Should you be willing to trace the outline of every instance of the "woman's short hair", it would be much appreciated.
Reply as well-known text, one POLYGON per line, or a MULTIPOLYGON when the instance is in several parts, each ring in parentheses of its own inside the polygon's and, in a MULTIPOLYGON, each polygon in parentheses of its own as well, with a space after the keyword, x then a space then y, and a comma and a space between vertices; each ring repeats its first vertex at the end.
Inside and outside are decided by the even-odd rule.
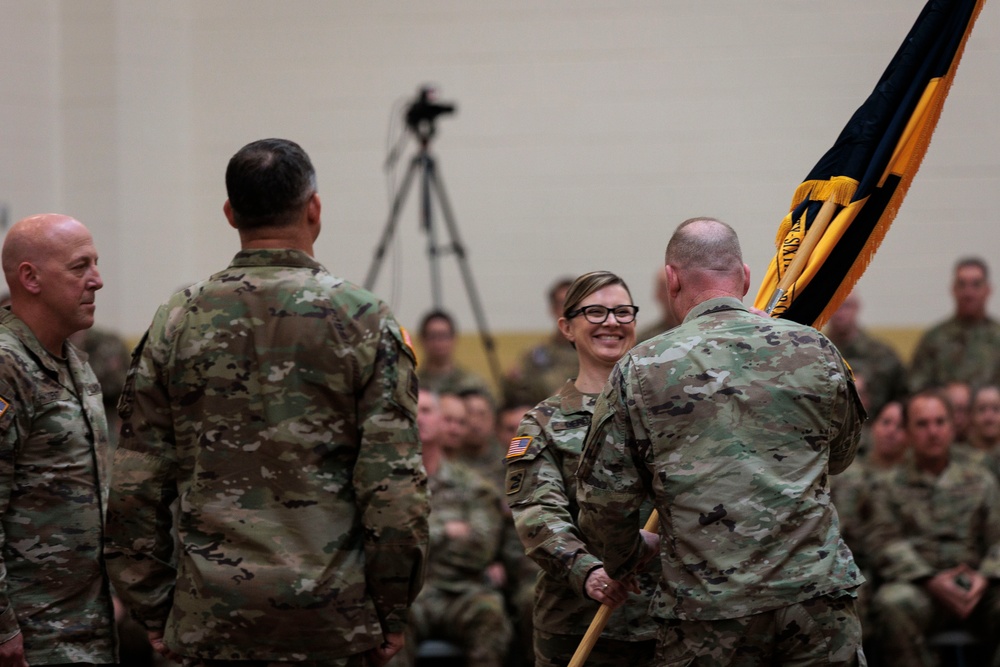
POLYGON ((632 300, 631 293, 625 281, 615 274, 608 271, 594 271, 582 275, 576 278, 568 288, 563 308, 563 316, 567 317, 570 312, 577 309, 582 301, 590 295, 608 286, 615 285, 621 285, 629 295, 630 304, 632 300))

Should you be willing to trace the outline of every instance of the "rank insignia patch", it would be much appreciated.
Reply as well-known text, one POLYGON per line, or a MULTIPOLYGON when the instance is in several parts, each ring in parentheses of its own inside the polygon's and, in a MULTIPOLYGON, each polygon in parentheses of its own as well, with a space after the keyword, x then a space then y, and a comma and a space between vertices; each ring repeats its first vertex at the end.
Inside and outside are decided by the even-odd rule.
POLYGON ((506 484, 506 495, 512 495, 518 492, 522 487, 525 474, 525 470, 515 470, 517 471, 512 471, 508 474, 506 484))
POLYGON ((510 443, 506 457, 507 459, 514 458, 524 455, 532 440, 532 436, 523 436, 513 438, 510 443))

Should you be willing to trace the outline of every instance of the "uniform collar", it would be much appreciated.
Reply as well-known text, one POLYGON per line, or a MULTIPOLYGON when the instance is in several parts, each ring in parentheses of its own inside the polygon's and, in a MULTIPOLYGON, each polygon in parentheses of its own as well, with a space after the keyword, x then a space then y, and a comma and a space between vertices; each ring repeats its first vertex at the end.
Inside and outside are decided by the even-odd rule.
POLYGON ((322 270, 326 270, 320 263, 303 251, 295 249, 269 249, 258 249, 242 250, 235 255, 230 266, 235 267, 270 266, 278 266, 301 267, 322 270))
POLYGON ((9 307, 0 308, 0 326, 5 326, 11 331, 31 354, 36 357, 39 363, 55 376, 59 375, 61 366, 68 361, 70 353, 68 340, 62 344, 67 353, 67 360, 61 360, 54 357, 49 353, 37 338, 28 325, 10 311, 9 307))
POLYGON ((572 414, 580 412, 592 413, 592 407, 596 399, 596 395, 584 394, 577 389, 573 379, 569 379, 559 391, 560 407, 564 414, 572 414))
POLYGON ((738 299, 734 297, 718 297, 703 302, 692 308, 684 319, 684 323, 701 316, 729 310, 736 310, 745 312, 749 312, 748 308, 738 299))

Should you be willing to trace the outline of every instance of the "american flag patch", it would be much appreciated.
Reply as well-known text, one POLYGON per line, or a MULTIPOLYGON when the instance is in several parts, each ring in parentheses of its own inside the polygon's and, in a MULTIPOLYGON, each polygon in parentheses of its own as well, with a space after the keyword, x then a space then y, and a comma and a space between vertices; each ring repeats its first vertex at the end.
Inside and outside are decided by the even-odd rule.
POLYGON ((522 436, 520 437, 516 437, 511 440, 507 453, 506 458, 514 458, 524 455, 533 438, 530 436, 522 436))
POLYGON ((0 417, 2 417, 8 409, 10 407, 10 403, 0 395, 0 417))

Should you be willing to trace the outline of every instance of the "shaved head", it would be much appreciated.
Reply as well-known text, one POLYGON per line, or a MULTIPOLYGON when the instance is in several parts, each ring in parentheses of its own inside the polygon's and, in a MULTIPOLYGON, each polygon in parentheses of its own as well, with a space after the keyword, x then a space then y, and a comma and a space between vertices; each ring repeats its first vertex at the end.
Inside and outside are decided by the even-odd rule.
POLYGON ((52 237, 75 225, 82 226, 79 222, 68 216, 57 214, 42 214, 26 218, 14 224, 6 235, 2 250, 2 268, 9 287, 13 292, 18 268, 24 262, 37 263, 48 254, 52 241, 52 237))
POLYGON ((668 243, 665 256, 668 304, 664 311, 666 321, 672 325, 678 324, 695 305, 709 299, 726 296, 742 299, 749 287, 749 269, 743 262, 739 241, 735 231, 726 223, 710 217, 699 217, 686 220, 679 225, 668 243))
POLYGON ((666 263, 681 269, 695 269, 722 272, 741 272, 743 261, 739 240, 734 230, 728 224, 713 218, 700 217, 686 220, 680 224, 669 241, 666 251, 666 263))
POLYGON ((58 355, 66 338, 74 332, 93 326, 94 294, 104 286, 97 268, 98 255, 90 233, 83 224, 69 216, 58 214, 42 214, 26 218, 14 224, 7 233, 0 256, 0 261, 10 292, 12 312, 23 320, 48 350, 58 355))

